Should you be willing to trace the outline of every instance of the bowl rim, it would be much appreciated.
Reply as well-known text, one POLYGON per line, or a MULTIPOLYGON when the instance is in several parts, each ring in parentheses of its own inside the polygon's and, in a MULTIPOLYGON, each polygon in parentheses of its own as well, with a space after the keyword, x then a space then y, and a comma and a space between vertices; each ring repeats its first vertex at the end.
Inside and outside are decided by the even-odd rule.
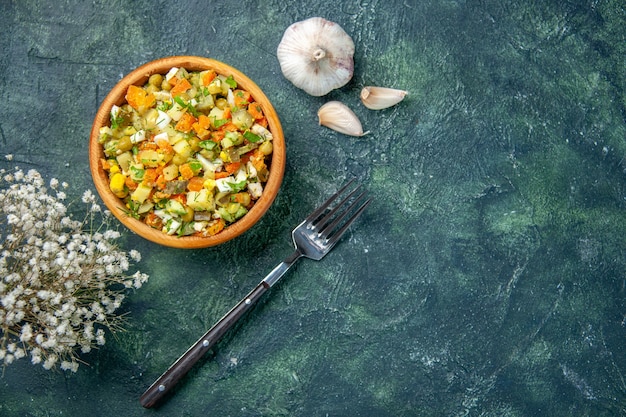
POLYGON ((117 82, 103 100, 95 115, 89 139, 89 158, 91 175, 98 194, 110 212, 125 226, 138 235, 155 243, 174 248, 192 249, 216 246, 231 240, 247 231, 262 217, 272 204, 278 193, 283 179, 286 161, 286 149, 282 127, 277 114, 270 101, 257 84, 239 70, 223 62, 210 58, 195 56, 177 55, 154 60, 137 67, 117 82), (216 235, 207 237, 167 235, 160 230, 154 229, 140 221, 124 213, 125 207, 121 200, 109 190, 108 177, 99 160, 104 157, 104 149, 98 141, 100 128, 108 125, 110 111, 113 105, 124 104, 126 91, 130 85, 144 85, 152 74, 165 74, 173 67, 182 67, 189 71, 197 71, 213 69, 219 74, 228 76, 232 74, 239 85, 251 94, 255 101, 261 105, 268 122, 268 128, 273 136, 273 149, 269 176, 262 195, 248 213, 216 235))

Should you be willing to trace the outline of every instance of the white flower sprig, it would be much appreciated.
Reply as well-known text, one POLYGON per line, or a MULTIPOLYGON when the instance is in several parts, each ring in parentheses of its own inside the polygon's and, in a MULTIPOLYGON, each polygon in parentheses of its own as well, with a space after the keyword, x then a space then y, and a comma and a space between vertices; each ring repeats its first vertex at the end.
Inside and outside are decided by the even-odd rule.
POLYGON ((79 351, 86 353, 105 342, 105 328, 115 331, 120 328, 122 316, 114 313, 120 307, 128 288, 140 288, 149 277, 139 271, 129 275, 130 262, 140 262, 141 254, 134 249, 127 253, 114 244, 120 232, 108 229, 109 213, 102 211, 91 191, 84 192, 82 202, 88 206, 84 220, 74 220, 64 202, 68 185, 53 178, 47 188, 39 172, 31 170, 25 173, 18 167, 12 171, 0 170, 0 360, 6 365, 28 356, 33 364, 42 364, 45 369, 51 369, 56 365, 65 370, 77 371, 79 364, 79 351))

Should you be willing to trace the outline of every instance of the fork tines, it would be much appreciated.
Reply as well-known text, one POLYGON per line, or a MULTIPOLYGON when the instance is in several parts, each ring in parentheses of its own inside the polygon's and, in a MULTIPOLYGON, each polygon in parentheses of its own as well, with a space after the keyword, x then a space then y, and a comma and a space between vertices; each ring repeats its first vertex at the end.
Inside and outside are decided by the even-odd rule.
POLYGON ((366 192, 361 190, 361 186, 359 185, 347 194, 337 204, 337 202, 354 181, 354 179, 352 179, 319 207, 306 219, 310 228, 316 231, 319 237, 323 237, 327 242, 332 244, 341 237, 346 230, 359 216, 372 200, 366 197, 366 192))

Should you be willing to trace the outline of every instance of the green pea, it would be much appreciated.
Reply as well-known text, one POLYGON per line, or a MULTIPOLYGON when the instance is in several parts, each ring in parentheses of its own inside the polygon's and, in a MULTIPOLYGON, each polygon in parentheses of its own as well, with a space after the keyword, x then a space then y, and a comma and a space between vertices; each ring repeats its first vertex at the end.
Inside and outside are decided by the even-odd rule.
POLYGON ((161 87, 163 80, 163 76, 160 74, 154 74, 149 77, 149 84, 156 87, 161 87))
POLYGON ((264 141, 259 147, 259 151, 265 155, 269 155, 271 154, 273 150, 273 146, 271 142, 269 141, 264 141))

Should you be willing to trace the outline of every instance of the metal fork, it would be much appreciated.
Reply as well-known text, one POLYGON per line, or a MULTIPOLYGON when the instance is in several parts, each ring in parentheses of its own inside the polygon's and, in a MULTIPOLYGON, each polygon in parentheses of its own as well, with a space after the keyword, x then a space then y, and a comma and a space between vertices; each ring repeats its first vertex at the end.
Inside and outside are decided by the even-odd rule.
POLYGON ((265 292, 277 282, 298 259, 305 257, 315 260, 320 260, 333 248, 349 227, 365 209, 371 201, 364 192, 360 192, 360 185, 350 192, 345 193, 354 180, 351 180, 313 212, 299 225, 292 232, 292 237, 295 248, 294 252, 272 270, 262 281, 210 329, 175 362, 148 388, 140 398, 140 402, 143 407, 149 408, 153 406, 166 395, 183 376, 187 374, 212 346, 216 344, 220 339, 260 298, 265 292))

